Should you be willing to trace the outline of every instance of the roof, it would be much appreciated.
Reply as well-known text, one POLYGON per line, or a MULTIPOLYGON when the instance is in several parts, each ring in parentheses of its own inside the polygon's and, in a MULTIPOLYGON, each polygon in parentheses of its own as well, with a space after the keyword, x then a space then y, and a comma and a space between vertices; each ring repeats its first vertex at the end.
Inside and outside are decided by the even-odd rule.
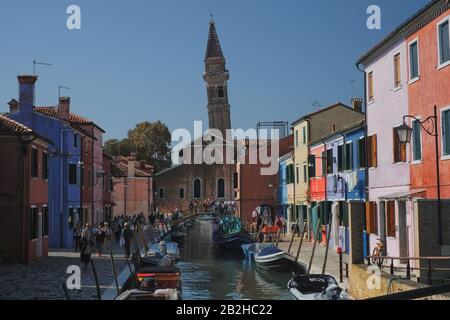
POLYGON ((363 114, 365 113, 360 112, 355 110, 349 106, 341 102, 338 102, 334 104, 327 107, 314 112, 312 112, 303 116, 295 121, 291 124, 291 128, 295 125, 304 120, 321 113, 332 109, 338 107, 345 107, 357 113, 363 114))
POLYGON ((447 3, 448 6, 448 0, 432 0, 404 22, 396 28, 393 31, 380 41, 372 48, 358 59, 356 63, 358 65, 366 61, 371 57, 382 51, 393 42, 397 40, 399 36, 402 36, 403 32, 405 32, 408 27, 412 24, 430 9, 437 5, 441 5, 447 3))
MULTIPOLYGON (((72 124, 83 125, 93 125, 95 126, 103 132, 105 132, 104 130, 97 125, 91 120, 85 117, 83 117, 73 113, 70 113, 69 120, 72 124)), ((38 107, 34 107, 33 110, 42 114, 53 117, 58 118, 59 118, 59 115, 58 108, 54 106, 42 106, 38 107)))
MULTIPOLYGON (((127 176, 128 174, 128 166, 129 162, 128 162, 127 158, 120 156, 116 157, 113 157, 113 160, 112 165, 120 174, 114 176, 127 176)), ((143 168, 141 162, 137 161, 132 161, 130 162, 134 162, 135 170, 135 176, 138 177, 151 177, 151 173, 149 173, 154 168, 150 165, 146 164, 145 163, 143 168)))
POLYGON ((205 59, 214 58, 224 58, 223 54, 218 37, 215 26, 215 22, 211 20, 210 24, 208 40, 206 54, 205 59))
POLYGON ((41 136, 35 132, 31 129, 5 116, 1 115, 0 116, 0 134, 6 134, 22 136, 23 135, 34 136, 50 144, 54 143, 50 140, 46 138, 41 136))
POLYGON ((340 135, 338 134, 349 132, 354 130, 355 129, 361 128, 364 126, 365 122, 365 120, 361 120, 363 121, 358 121, 348 125, 344 127, 337 131, 331 132, 330 133, 319 138, 311 142, 310 145, 313 145, 328 139, 336 135, 340 135))
POLYGON ((408 200, 416 198, 424 198, 426 193, 426 189, 412 189, 408 191, 398 192, 397 192, 379 197, 379 200, 383 201, 396 200, 408 200))

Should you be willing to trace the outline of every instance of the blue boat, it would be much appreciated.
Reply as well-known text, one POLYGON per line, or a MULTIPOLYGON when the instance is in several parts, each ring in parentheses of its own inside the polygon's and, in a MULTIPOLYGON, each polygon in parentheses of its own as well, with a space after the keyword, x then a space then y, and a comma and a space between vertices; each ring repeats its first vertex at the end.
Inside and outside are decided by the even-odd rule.
POLYGON ((273 246, 268 246, 259 251, 255 253, 254 257, 256 262, 257 267, 265 271, 293 272, 297 274, 306 274, 306 267, 303 265, 298 263, 295 258, 288 254, 284 251, 272 245, 273 246))

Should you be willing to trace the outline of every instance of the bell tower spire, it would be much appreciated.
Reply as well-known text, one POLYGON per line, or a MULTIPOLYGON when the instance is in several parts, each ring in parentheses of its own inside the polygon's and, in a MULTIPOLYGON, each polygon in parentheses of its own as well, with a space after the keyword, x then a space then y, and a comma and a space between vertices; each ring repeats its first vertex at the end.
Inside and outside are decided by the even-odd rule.
POLYGON ((226 137, 226 130, 231 129, 230 108, 228 97, 227 81, 229 80, 229 73, 226 67, 226 63, 215 27, 215 21, 211 18, 209 26, 209 33, 205 59, 205 72, 203 76, 206 83, 208 100, 209 129, 217 129, 221 131, 224 137, 226 137))

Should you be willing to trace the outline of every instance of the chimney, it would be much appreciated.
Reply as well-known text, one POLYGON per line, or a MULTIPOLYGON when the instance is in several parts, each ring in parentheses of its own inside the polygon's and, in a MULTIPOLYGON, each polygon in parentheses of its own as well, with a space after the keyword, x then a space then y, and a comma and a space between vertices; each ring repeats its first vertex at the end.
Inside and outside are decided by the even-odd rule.
POLYGON ((19 89, 19 99, 20 111, 23 116, 23 124, 31 127, 32 123, 32 114, 34 105, 35 91, 35 84, 38 78, 37 76, 33 75, 18 75, 19 89))
POLYGON ((63 120, 64 120, 68 121, 70 117, 70 97, 60 97, 59 100, 58 111, 59 117, 63 120))
POLYGON ((10 113, 14 113, 18 111, 19 111, 19 102, 17 100, 13 99, 8 103, 10 109, 10 113))
POLYGON ((128 169, 128 178, 135 177, 135 167, 136 153, 131 153, 129 157, 128 156, 128 161, 127 165, 128 169))
POLYGON ((364 100, 360 98, 353 98, 351 99, 352 107, 355 111, 362 112, 363 112, 362 109, 363 102, 364 100))

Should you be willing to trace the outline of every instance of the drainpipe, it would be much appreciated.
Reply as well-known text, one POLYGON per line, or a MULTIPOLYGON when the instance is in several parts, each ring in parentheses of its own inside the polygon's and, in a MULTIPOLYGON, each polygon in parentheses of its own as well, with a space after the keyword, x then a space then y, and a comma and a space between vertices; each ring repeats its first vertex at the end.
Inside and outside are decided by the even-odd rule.
POLYGON ((356 64, 356 69, 364 74, 364 114, 365 118, 364 133, 365 157, 364 161, 365 169, 365 179, 364 188, 365 200, 369 202, 369 175, 368 160, 367 149, 368 133, 367 112, 367 75, 365 70, 360 69, 360 64, 356 64))

